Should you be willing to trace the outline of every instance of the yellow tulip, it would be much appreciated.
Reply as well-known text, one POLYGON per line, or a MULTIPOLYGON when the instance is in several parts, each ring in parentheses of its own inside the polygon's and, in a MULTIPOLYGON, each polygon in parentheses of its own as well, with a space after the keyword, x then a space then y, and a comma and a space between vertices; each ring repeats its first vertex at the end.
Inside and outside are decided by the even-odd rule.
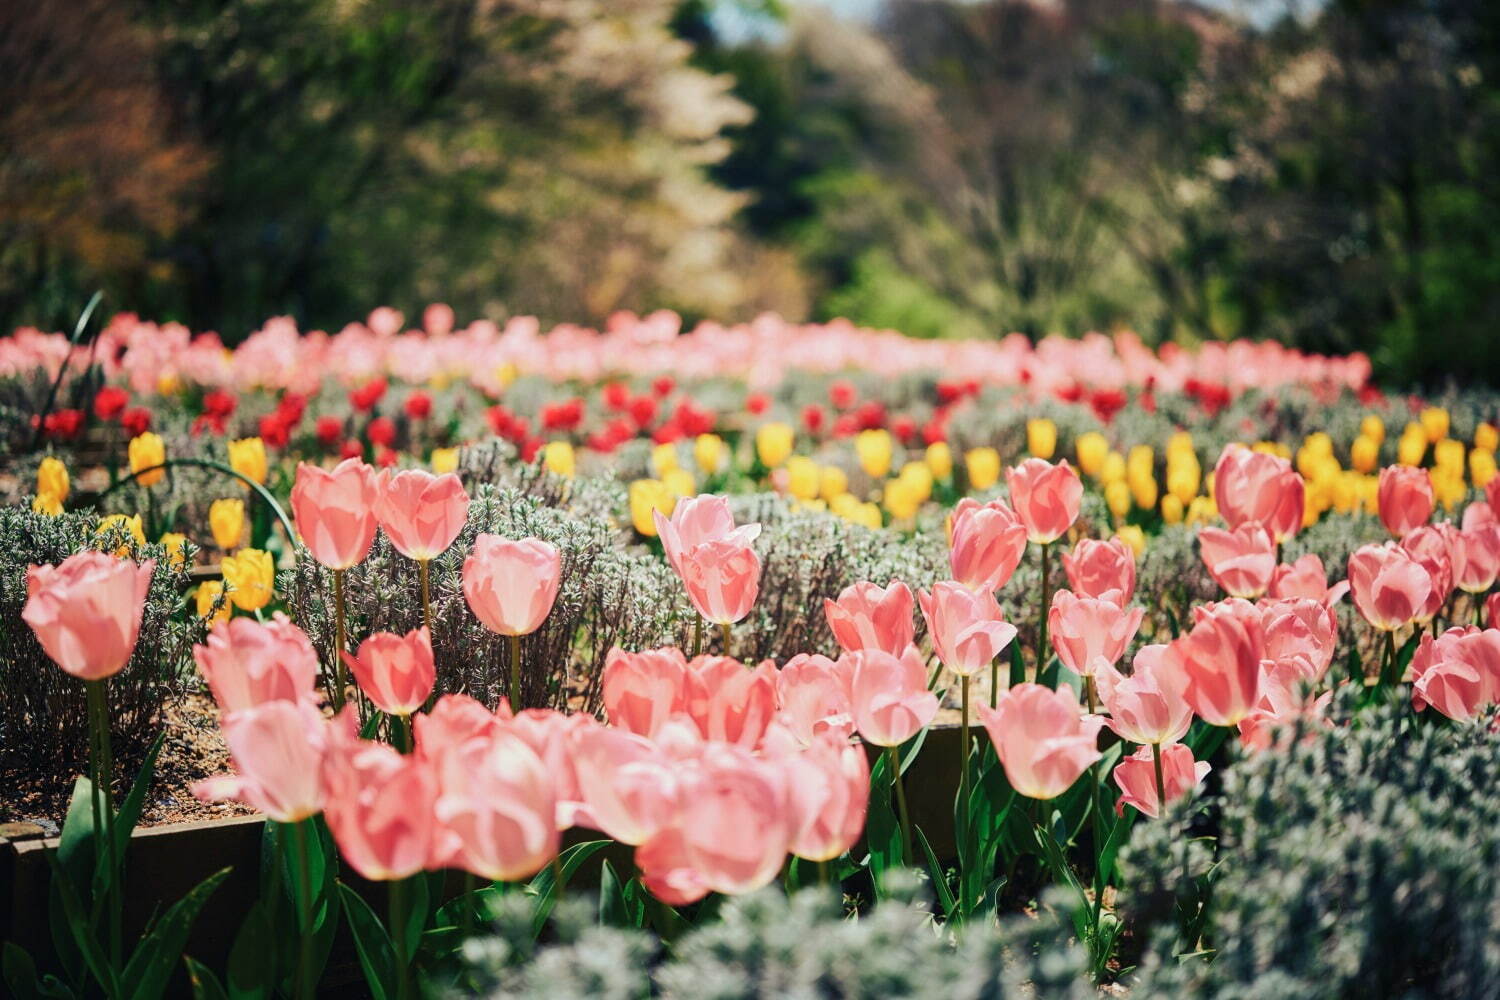
POLYGON ((459 464, 459 449, 455 447, 448 447, 444 448, 436 448, 431 452, 430 463, 434 473, 440 475, 456 471, 459 464))
POLYGON ((1050 460, 1056 450, 1057 436, 1057 429, 1054 422, 1045 418, 1028 419, 1026 426, 1029 453, 1036 457, 1050 460))
POLYGON ((34 513, 42 514, 55 517, 61 515, 63 511, 62 501, 56 496, 50 493, 38 493, 32 500, 32 509, 34 513))
POLYGON ((160 539, 160 543, 163 547, 171 564, 179 567, 186 564, 188 555, 187 546, 188 540, 185 534, 174 532, 165 532, 160 539))
POLYGON ((225 556, 221 562, 221 572, 228 587, 230 600, 240 609, 253 612, 266 606, 273 596, 275 567, 270 552, 247 548, 233 555, 225 556))
POLYGON ((873 530, 879 530, 883 525, 883 520, 879 507, 872 502, 858 503, 850 512, 847 519, 852 522, 873 530))
POLYGON ((1128 453, 1127 464, 1127 474, 1132 476, 1151 475, 1154 470, 1154 454, 1151 446, 1142 444, 1132 447, 1128 453))
POLYGON ((1436 466, 1462 477, 1464 468, 1465 450, 1463 443, 1453 439, 1446 438, 1436 443, 1434 447, 1434 462, 1436 466))
POLYGON ((654 446, 651 453, 650 466, 655 476, 659 478, 669 471, 679 468, 677 449, 675 442, 666 442, 654 446))
POLYGON ((996 484, 1000 476, 1001 464, 998 452, 993 447, 980 447, 969 450, 965 455, 965 465, 970 488, 977 491, 987 490, 996 484))
POLYGON ((1179 507, 1184 507, 1197 495, 1201 478, 1199 468, 1179 466, 1169 466, 1166 476, 1167 493, 1177 499, 1179 507))
POLYGON ((1158 486, 1151 472, 1147 471, 1129 477, 1128 485, 1129 491, 1137 506, 1143 509, 1149 510, 1155 507, 1159 493, 1158 486))
POLYGON ((1190 432, 1184 430, 1180 430, 1173 433, 1169 438, 1166 448, 1166 453, 1169 459, 1176 458, 1192 458, 1196 464, 1197 459, 1192 436, 1190 432))
POLYGON ((1122 519, 1127 516, 1131 508, 1132 498, 1130 487, 1123 480, 1116 480, 1107 484, 1104 491, 1106 502, 1111 512, 1116 519, 1122 519))
POLYGON ((1372 440, 1378 445, 1384 442, 1385 436, 1385 427, 1383 421, 1378 415, 1372 413, 1366 415, 1361 421, 1359 434, 1372 440))
POLYGON ((1461 473, 1456 475, 1442 469, 1435 469, 1430 472, 1435 498, 1450 513, 1467 495, 1467 486, 1461 473))
POLYGON ((259 484, 263 484, 267 474, 267 458, 264 443, 259 436, 231 441, 227 444, 230 465, 235 471, 259 484))
POLYGON ((176 394, 181 387, 181 378, 174 372, 167 372, 159 375, 156 384, 157 394, 164 396, 170 396, 176 394))
POLYGON ((657 533, 653 515, 653 511, 661 511, 665 517, 670 515, 677 501, 671 490, 660 480, 641 479, 631 482, 628 488, 628 495, 631 521, 637 532, 646 537, 655 537, 657 533))
POLYGON ((1185 506, 1183 502, 1175 493, 1169 492, 1161 498, 1161 512, 1164 522, 1168 524, 1180 524, 1184 518, 1185 506))
POLYGON ((1379 442, 1361 432, 1352 444, 1350 453, 1352 467, 1362 473, 1371 473, 1379 463, 1379 442))
POLYGON ((829 501, 830 510, 841 517, 852 520, 854 511, 859 507, 861 502, 853 494, 845 492, 834 496, 829 501))
POLYGON ((245 517, 244 501, 237 499, 218 499, 211 504, 209 515, 210 528, 216 543, 221 550, 229 551, 239 546, 244 529, 245 517))
MULTIPOLYGON (((116 529, 123 528, 137 546, 144 545, 146 541, 143 529, 141 516, 137 514, 128 516, 121 513, 108 515, 101 519, 96 529, 96 534, 107 534, 116 529)), ((114 554, 118 556, 128 556, 131 551, 130 545, 126 544, 116 549, 114 554)))
POLYGON ((1116 536, 1128 545, 1138 560, 1146 549, 1146 539, 1143 529, 1136 525, 1123 525, 1116 532, 1116 536))
POLYGON ((706 433, 698 436, 694 442, 694 458, 699 469, 706 474, 712 475, 720 471, 725 462, 727 451, 724 441, 716 434, 706 433))
POLYGON ((816 462, 810 458, 801 455, 792 457, 786 461, 786 470, 788 478, 788 489, 791 495, 801 500, 808 500, 818 496, 821 489, 821 474, 816 462))
POLYGON ((952 478, 953 463, 953 456, 950 446, 945 442, 940 441, 930 444, 925 450, 925 461, 935 479, 946 481, 952 478))
POLYGON ((1398 442, 1397 454, 1399 463, 1403 465, 1412 466, 1420 465, 1425 454, 1428 442, 1425 436, 1417 425, 1411 423, 1408 427, 1408 432, 1404 432, 1398 442), (1415 432, 1410 431, 1415 427, 1415 432))
POLYGON ((1497 473, 1496 457, 1493 451, 1485 449, 1475 448, 1469 455, 1470 478, 1474 486, 1478 488, 1485 488, 1495 477, 1497 473))
POLYGON ((884 505, 894 519, 906 519, 914 516, 921 502, 917 491, 912 483, 898 478, 886 482, 883 493, 884 505))
POLYGON ((907 462, 899 471, 899 478, 910 486, 915 492, 918 498, 918 502, 925 502, 931 497, 934 483, 932 472, 925 462, 907 462))
POLYGON ((755 439, 757 455, 762 465, 768 468, 777 468, 787 460, 793 449, 795 434, 792 426, 781 422, 772 422, 760 426, 757 430, 755 439))
POLYGON ((51 455, 43 459, 38 467, 36 492, 38 496, 49 495, 55 498, 60 504, 67 499, 70 491, 70 478, 66 467, 62 461, 51 455))
POLYGON ((520 374, 517 365, 513 362, 504 362, 496 367, 494 374, 496 383, 502 388, 507 388, 516 381, 520 374))
POLYGON ((198 586, 195 597, 198 616, 209 620, 210 627, 226 621, 230 618, 232 607, 230 600, 220 600, 226 589, 222 581, 214 580, 204 582, 198 586))
POLYGON ((569 479, 573 478, 576 472, 576 457, 572 444, 564 440, 557 440, 546 443, 543 448, 543 463, 546 469, 555 474, 569 479))
POLYGON ((695 482, 691 474, 686 469, 677 468, 668 471, 662 478, 663 484, 677 497, 681 497, 695 495, 697 491, 695 482))
POLYGON ((1211 496, 1200 496, 1193 499, 1189 505, 1185 521, 1190 525, 1210 522, 1217 518, 1218 512, 1216 503, 1211 496))
POLYGON ((1487 422, 1483 422, 1476 427, 1473 444, 1476 449, 1481 449, 1494 453, 1500 446, 1500 428, 1487 422))
POLYGON ((893 447, 891 435, 885 429, 870 429, 858 433, 855 442, 855 450, 861 467, 870 479, 882 479, 889 473, 892 461, 893 447))
POLYGON ((1098 479, 1110 450, 1107 439, 1099 431, 1088 431, 1078 437, 1075 442, 1075 452, 1079 467, 1085 474, 1098 479))
POLYGON ((1427 407, 1421 411, 1419 418, 1420 424, 1428 443, 1435 443, 1446 437, 1449 431, 1450 419, 1448 412, 1440 407, 1427 407))
POLYGON ((1119 452, 1111 451, 1106 456, 1102 464, 1098 478, 1100 482, 1106 484, 1118 481, 1123 481, 1126 477, 1127 471, 1125 458, 1119 452))
MULTIPOLYGON (((159 435, 148 431, 132 439, 127 447, 131 472, 135 473, 161 465, 165 460, 165 450, 163 441, 159 435)), ((162 481, 165 475, 164 470, 156 469, 137 477, 136 481, 143 486, 150 486, 162 481)))
POLYGON ((848 495, 848 476, 841 467, 829 465, 824 467, 820 470, 819 495, 826 501, 832 504, 835 499, 841 495, 848 495))

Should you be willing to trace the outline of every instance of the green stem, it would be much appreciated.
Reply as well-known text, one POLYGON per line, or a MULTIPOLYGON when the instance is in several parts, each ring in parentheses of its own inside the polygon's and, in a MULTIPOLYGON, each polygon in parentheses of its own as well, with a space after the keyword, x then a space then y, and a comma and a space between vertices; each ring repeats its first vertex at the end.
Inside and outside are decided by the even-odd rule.
POLYGON ((461 911, 461 923, 463 938, 467 939, 473 936, 475 928, 474 912, 475 900, 474 896, 477 890, 477 878, 471 873, 466 870, 463 874, 463 893, 461 911))
POLYGON ((345 666, 343 660, 346 641, 345 628, 344 591, 343 583, 345 570, 334 569, 333 576, 335 632, 333 659, 334 671, 333 670, 334 688, 331 694, 333 708, 336 712, 342 710, 345 704, 346 686, 345 666))
POLYGON ((723 653, 721 654, 727 657, 732 655, 732 636, 731 623, 727 622, 719 623, 721 634, 723 653))
POLYGON ((296 995, 303 1000, 310 1000, 314 994, 314 984, 312 980, 312 952, 313 934, 311 910, 312 894, 312 885, 306 827, 310 820, 304 820, 292 824, 297 855, 299 947, 296 986, 296 995))
MULTIPOLYGON (((960 778, 958 840, 959 844, 967 844, 969 837, 969 816, 970 784, 969 761, 971 745, 970 730, 970 676, 964 674, 961 678, 961 715, 960 778)), ((967 882, 961 869, 959 875, 959 912, 965 915, 969 912, 966 895, 967 882)))
POLYGON ((696 616, 691 657, 696 658, 701 652, 702 646, 704 619, 700 616, 696 616))
POLYGON ((913 852, 910 819, 901 771, 898 748, 893 745, 886 748, 888 759, 888 764, 891 770, 902 833, 903 851, 903 863, 908 867, 912 865, 913 852))
POLYGON ((184 457, 169 459, 158 465, 145 468, 126 475, 98 494, 94 500, 96 504, 117 489, 145 474, 158 470, 168 470, 181 466, 189 466, 207 469, 231 476, 245 484, 271 509, 281 524, 290 545, 295 543, 296 535, 290 518, 273 495, 261 484, 220 462, 210 460, 184 457))
POLYGON ((1156 787, 1158 798, 1158 817, 1165 812, 1166 800, 1161 752, 1161 744, 1151 743, 1156 787))
POLYGON ((103 836, 108 869, 104 890, 107 898, 111 963, 118 968, 121 957, 121 899, 119 883, 120 873, 112 800, 112 784, 113 768, 107 693, 107 678, 86 683, 91 727, 94 731, 98 751, 95 814, 95 834, 103 836))
POLYGON ((521 638, 518 634, 509 636, 510 670, 509 697, 511 710, 516 713, 522 710, 521 697, 521 638))
POLYGON ((403 754, 410 754, 413 748, 412 725, 411 717, 407 715, 396 715, 390 717, 391 723, 391 733, 393 745, 403 754))
POLYGON ((396 963, 397 988, 396 995, 400 1000, 406 1000, 411 996, 409 964, 410 958, 406 953, 406 935, 408 900, 407 895, 407 879, 398 879, 388 882, 389 931, 396 963))
POLYGON ((1048 659, 1049 640, 1048 633, 1048 607, 1049 559, 1050 545, 1043 543, 1041 547, 1041 579, 1039 599, 1039 613, 1036 682, 1040 684, 1046 684, 1045 676, 1048 659))
POLYGON ((1397 664, 1398 660, 1395 641, 1394 630, 1385 632, 1386 639, 1385 650, 1385 663, 1382 673, 1384 681, 1392 687, 1399 685, 1400 681, 1397 664))
POLYGON ((1092 715, 1096 714, 1097 698, 1096 693, 1095 678, 1093 674, 1085 674, 1084 679, 1085 696, 1088 714, 1092 715))
POLYGON ((429 640, 433 640, 433 623, 430 598, 430 560, 418 560, 423 616, 423 622, 429 633, 429 640))
POLYGON ((827 860, 821 860, 817 862, 818 879, 820 886, 827 887, 831 884, 829 866, 827 860))

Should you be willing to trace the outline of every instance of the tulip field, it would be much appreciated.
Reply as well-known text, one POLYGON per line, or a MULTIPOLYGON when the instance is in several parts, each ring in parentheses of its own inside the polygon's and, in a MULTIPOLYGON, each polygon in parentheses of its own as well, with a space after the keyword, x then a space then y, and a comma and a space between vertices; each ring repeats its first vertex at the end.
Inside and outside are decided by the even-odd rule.
POLYGON ((3 947, 5 989, 14 997, 619 996, 1225 997, 1500 997, 1500 589, 1500 395, 1479 390, 1407 395, 1374 386, 1367 358, 1310 356, 1268 342, 1149 348, 1133 335, 922 341, 840 322, 683 326, 675 314, 616 315, 604 329, 457 321, 439 304, 412 321, 387 307, 332 333, 275 319, 231 349, 216 336, 119 314, 91 337, 22 329, 0 340, 0 769, 0 819, 49 841, 48 895, 25 906, 46 932, 3 947), (260 866, 236 907, 223 903, 234 869, 209 857, 198 887, 168 899, 132 869, 133 832, 261 816, 260 866), (197 948, 206 921, 227 946, 197 948), (153 921, 123 916, 143 896, 153 921))

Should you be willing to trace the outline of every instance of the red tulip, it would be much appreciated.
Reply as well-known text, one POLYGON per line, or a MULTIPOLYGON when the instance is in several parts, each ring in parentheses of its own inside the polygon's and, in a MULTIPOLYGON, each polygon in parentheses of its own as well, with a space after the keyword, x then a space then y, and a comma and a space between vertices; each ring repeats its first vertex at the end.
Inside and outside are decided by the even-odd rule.
POLYGON ((909 647, 900 658, 874 649, 845 655, 853 665, 851 696, 852 715, 857 729, 866 742, 885 747, 900 745, 930 723, 937 713, 939 701, 927 687, 927 676, 921 657, 913 647, 909 647))
POLYGON ((266 624, 248 617, 233 618, 211 630, 204 644, 194 645, 194 659, 221 711, 228 713, 243 710, 273 701, 313 702, 319 669, 317 655, 307 635, 282 613, 277 611, 266 624))
POLYGON ((514 541, 483 532, 476 539, 474 549, 465 561, 462 571, 462 588, 469 607, 480 621, 491 631, 508 636, 526 635, 537 630, 551 611, 559 589, 561 574, 561 558, 557 549, 549 543, 535 538, 514 541))
POLYGON ((1099 598, 1110 592, 1118 593, 1122 606, 1131 600, 1136 582, 1135 552, 1121 539, 1116 537, 1109 540, 1081 539, 1072 551, 1063 555, 1062 560, 1071 589, 1080 596, 1099 598))
POLYGON ((1381 545, 1365 545, 1349 556, 1348 575, 1355 606, 1370 624, 1381 631, 1395 631, 1416 620, 1424 612, 1433 591, 1433 581, 1428 571, 1404 549, 1392 542, 1381 545))
POLYGON ((27 598, 21 615, 48 656, 65 672, 88 682, 110 677, 126 667, 137 642, 145 602, 155 565, 154 559, 138 564, 100 552, 86 551, 70 556, 58 565, 30 565, 27 574, 27 598))
POLYGON ((1430 520, 1434 507, 1434 492, 1428 472, 1416 467, 1397 465, 1383 468, 1379 476, 1378 495, 1379 515, 1382 522, 1393 535, 1400 537, 1430 520))
POLYGON ((1048 544, 1065 534, 1077 518, 1082 496, 1082 484, 1077 474, 1066 460, 1053 464, 1039 458, 1031 458, 1005 471, 1011 502, 1018 517, 1025 526, 1030 540, 1040 544, 1048 544))
POLYGON ((1281 543, 1294 536, 1300 529, 1304 515, 1304 482, 1288 461, 1276 456, 1250 450, 1239 444, 1231 444, 1221 453, 1214 472, 1214 498, 1220 514, 1232 530, 1249 521, 1258 521, 1270 534, 1274 542, 1281 543))
POLYGON ((1265 645, 1261 612, 1254 605, 1236 598, 1195 610, 1196 620, 1191 630, 1169 644, 1167 654, 1173 669, 1182 669, 1188 681, 1185 698, 1199 716, 1212 725, 1233 726, 1253 710, 1257 702, 1265 645))
POLYGON ((1024 554, 1027 542, 1027 529, 1010 506, 998 499, 982 506, 971 498, 966 497, 960 500, 953 513, 950 552, 950 565, 955 579, 975 591, 993 593, 1009 581, 1024 554))
MULTIPOLYGON (((1116 804, 1116 814, 1123 814, 1125 805, 1131 805, 1148 817, 1155 818, 1160 814, 1156 776, 1156 765, 1151 747, 1144 746, 1118 763, 1112 774, 1122 793, 1116 804)), ((1162 785, 1168 802, 1187 794, 1201 783, 1211 767, 1207 761, 1195 762, 1191 751, 1185 744, 1175 743, 1161 748, 1162 785)))
POLYGON ((407 470, 395 473, 382 472, 377 479, 377 492, 374 508, 376 518, 396 549, 409 558, 420 561, 431 560, 446 551, 465 526, 470 500, 457 475, 452 473, 435 476, 423 470, 407 470))
POLYGON ((236 774, 215 776, 195 783, 191 792, 202 801, 236 800, 247 804, 279 823, 295 823, 321 812, 326 798, 321 766, 328 743, 329 726, 318 709, 308 700, 271 700, 225 713, 220 727, 235 767, 236 774))
POLYGON ((424 626, 403 635, 386 632, 375 632, 360 645, 357 657, 341 652, 359 687, 378 709, 390 715, 408 716, 414 713, 431 695, 435 682, 435 668, 429 632, 424 626))
POLYGON ((1056 692, 1036 683, 1022 682, 999 693, 995 709, 980 705, 979 716, 994 744, 1009 783, 1016 792, 1031 799, 1049 800, 1065 792, 1101 755, 1097 748, 1097 733, 1104 723, 1103 716, 1084 715, 1071 686, 1063 685, 1056 692))
POLYGON ((1265 593, 1269 586, 1276 566, 1275 542, 1258 521, 1244 521, 1233 532, 1207 526, 1199 530, 1200 554, 1212 577, 1230 597, 1253 599, 1265 593))
POLYGON ((841 648, 847 652, 875 648, 898 656, 914 639, 913 602, 911 591, 903 582, 893 581, 884 589, 871 582, 859 582, 846 587, 836 600, 824 599, 824 610, 829 626, 841 648))
POLYGON ((1056 649, 1061 662, 1080 676, 1092 676, 1105 667, 1111 667, 1120 659, 1139 628, 1145 611, 1138 607, 1125 610, 1118 595, 1111 591, 1097 598, 1080 597, 1063 588, 1054 594, 1048 617, 1048 636, 1056 649))
POLYGON ((375 471, 359 459, 349 458, 330 471, 305 463, 298 464, 291 502, 298 532, 315 560, 329 569, 345 570, 361 562, 367 555, 373 542, 376 526, 374 510, 377 492, 375 471))

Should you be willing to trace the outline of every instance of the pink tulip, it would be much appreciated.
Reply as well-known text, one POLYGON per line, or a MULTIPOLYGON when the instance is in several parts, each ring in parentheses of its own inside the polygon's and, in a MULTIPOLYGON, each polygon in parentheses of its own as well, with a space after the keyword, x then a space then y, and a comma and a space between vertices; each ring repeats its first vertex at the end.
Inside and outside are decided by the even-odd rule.
POLYGON ((498 729, 504 721, 471 696, 464 694, 446 694, 438 699, 431 710, 413 717, 415 752, 432 761, 465 741, 479 737, 487 737, 498 729))
POLYGON ((1488 628, 1500 628, 1500 592, 1490 596, 1486 602, 1484 620, 1488 628))
POLYGON ((1300 658, 1308 664, 1313 679, 1322 679, 1331 665, 1338 642, 1338 622, 1334 610, 1319 600, 1308 598, 1264 602, 1261 607, 1266 660, 1278 661, 1300 658))
POLYGON ((807 860, 818 862, 832 860, 851 848, 863 831, 869 800, 869 764, 865 750, 831 733, 825 733, 802 751, 777 758, 786 773, 792 824, 791 853, 807 860))
POLYGON ((1188 682, 1186 675, 1167 659, 1165 645, 1148 645, 1140 648, 1134 658, 1132 675, 1122 676, 1113 667, 1101 670, 1095 675, 1103 702, 1109 714, 1108 726, 1123 739, 1142 744, 1168 744, 1182 740, 1191 725, 1193 712, 1185 697, 1188 682))
POLYGON ((485 627, 501 635, 514 636, 530 634, 539 628, 550 612, 557 597, 561 575, 561 558, 557 548, 535 537, 516 541, 483 532, 476 539, 474 549, 465 561, 462 571, 462 588, 470 609, 485 627))
POLYGON ((457 475, 451 472, 436 476, 423 470, 406 470, 392 474, 389 470, 379 474, 374 511, 380 525, 398 551, 409 558, 420 561, 432 560, 449 548, 465 525, 470 500, 457 475))
POLYGON ((1462 721, 1470 720, 1485 707, 1500 700, 1500 630, 1493 628, 1483 630, 1471 626, 1450 629, 1437 638, 1424 635, 1410 665, 1414 680, 1412 696, 1414 706, 1419 712, 1430 705, 1449 718, 1462 721))
POLYGON ((758 595, 761 562, 753 549, 726 541, 712 541, 695 546, 680 555, 680 573, 690 600, 699 614, 709 621, 722 625, 739 621, 748 614, 758 595))
POLYGON ((757 747, 776 710, 776 669, 768 662, 753 670, 733 658, 720 656, 699 656, 690 663, 689 670, 695 677, 694 694, 689 700, 688 711, 705 740, 728 742, 750 751, 757 747))
MULTIPOLYGON (((1116 804, 1116 814, 1122 814, 1126 805, 1133 806, 1148 818, 1158 818, 1161 809, 1156 780, 1156 768, 1152 747, 1144 746, 1118 763, 1112 774, 1122 793, 1116 804)), ((1207 761, 1195 762, 1191 751, 1185 744, 1175 743, 1161 748, 1162 785, 1167 801, 1171 802, 1187 794, 1201 784, 1211 767, 1207 761)))
POLYGON ((397 880, 414 874, 427 866, 438 831, 435 813, 438 785, 432 761, 424 756, 404 755, 387 745, 356 738, 357 718, 351 705, 331 724, 329 745, 321 768, 326 790, 325 817, 343 860, 362 876, 371 880, 397 880))
POLYGON ((853 731, 849 690, 844 676, 834 662, 819 654, 799 654, 786 662, 777 676, 778 720, 801 746, 809 746, 821 733, 828 732, 846 739, 853 731))
POLYGON ((1072 688, 1064 684, 1056 692, 1036 683, 1022 682, 999 693, 995 709, 980 705, 979 715, 996 748, 1009 783, 1016 792, 1031 799, 1049 800, 1063 793, 1101 756, 1097 748, 1097 735, 1105 720, 1099 715, 1084 716, 1072 688))
POLYGON ((1175 669, 1182 669, 1188 681, 1185 697, 1196 713, 1211 725, 1234 726, 1255 707, 1259 692, 1261 668, 1265 647, 1261 611, 1244 600, 1232 599, 1195 610, 1196 621, 1190 631, 1170 643, 1166 654, 1175 669))
POLYGON ((1500 524, 1500 519, 1486 499, 1481 499, 1469 504, 1465 509, 1462 519, 1461 526, 1463 530, 1467 531, 1485 524, 1500 524))
POLYGON ((909 647, 900 658, 878 650, 867 650, 846 655, 853 665, 851 697, 852 713, 857 730, 866 742, 883 747, 898 746, 930 723, 938 711, 939 699, 927 688, 927 675, 921 658, 914 647, 909 647))
POLYGON ((1461 532, 1460 541, 1464 551, 1463 566, 1456 579, 1457 587, 1470 594, 1479 595, 1489 590, 1500 575, 1500 522, 1489 522, 1465 529, 1461 532))
POLYGON ((762 526, 753 523, 736 528, 727 497, 706 494, 678 501, 669 520, 658 511, 652 512, 665 553, 670 563, 681 577, 684 573, 682 559, 684 554, 699 546, 713 542, 727 542, 732 547, 747 548, 759 535, 762 526))
POLYGON ((1006 471, 1011 503, 1027 531, 1029 540, 1041 544, 1049 544, 1066 533, 1078 516, 1082 495, 1082 483, 1070 464, 1065 461, 1053 464, 1039 458, 1031 458, 1006 471))
POLYGON ((431 695, 435 682, 435 667, 428 629, 424 626, 403 636, 387 632, 375 632, 360 645, 357 657, 345 652, 341 654, 363 692, 379 710, 391 715, 408 716, 415 712, 431 695))
POLYGON ((252 618, 233 618, 211 630, 205 643, 193 646, 194 659, 221 711, 228 713, 275 701, 297 702, 314 701, 318 669, 317 656, 307 635, 280 612, 276 612, 269 622, 263 623, 252 618))
POLYGON ((971 498, 966 497, 960 500, 953 512, 950 551, 950 564, 954 578, 976 592, 993 593, 1009 581, 1024 554, 1027 542, 1027 530, 1011 507, 999 499, 983 505, 971 498))
POLYGON ((652 739, 669 717, 688 712, 688 691, 687 664, 681 651, 673 647, 636 653, 627 652, 616 647, 609 651, 601 678, 602 701, 610 724, 652 739))
POLYGON ((1122 600, 1112 591, 1098 598, 1080 597, 1063 588, 1054 594, 1048 617, 1048 635, 1062 663, 1080 676, 1087 677, 1119 661, 1140 626, 1144 612, 1140 607, 1122 610, 1122 600))
POLYGON ((202 801, 237 800, 256 809, 278 823, 295 823, 321 812, 325 801, 322 762, 328 743, 329 725, 309 699, 297 700, 270 700, 226 713, 221 721, 221 730, 235 767, 235 774, 215 776, 195 783, 191 791, 202 801))
POLYGON ((1253 600, 1266 592, 1276 566, 1275 544, 1270 535, 1258 521, 1245 521, 1232 531, 1208 527, 1199 530, 1200 554, 1212 577, 1229 596, 1253 600))
POLYGON ((1485 488, 1485 494, 1492 511, 1496 518, 1500 520, 1500 475, 1489 481, 1485 488))
POLYGON ((913 600, 911 590, 902 582, 893 581, 884 589, 871 582, 859 582, 845 588, 836 600, 824 599, 824 610, 829 626, 841 648, 847 652, 875 648, 898 656, 914 639, 913 600))
POLYGON ((974 591, 957 582, 937 582, 930 594, 921 591, 919 599, 933 645, 941 662, 958 677, 970 677, 987 667, 1017 635, 1016 628, 1002 620, 999 606, 991 593, 974 591))
POLYGON ((1308 598, 1319 600, 1330 606, 1342 598, 1349 588, 1348 582, 1343 579, 1330 588, 1327 583, 1327 575, 1321 558, 1316 553, 1309 553, 1288 564, 1279 564, 1273 573, 1267 595, 1273 599, 1308 598))
POLYGON ((86 681, 98 681, 114 675, 126 666, 136 646, 146 598, 155 564, 153 559, 139 564, 101 552, 87 551, 70 556, 58 565, 30 565, 27 574, 27 598, 21 615, 48 656, 65 672, 86 681))
POLYGON ((560 832, 580 823, 586 814, 569 745, 570 734, 578 729, 598 726, 598 721, 588 714, 569 714, 549 709, 526 709, 514 716, 506 728, 527 743, 541 760, 552 783, 556 802, 555 826, 560 832))
POLYGON ((1304 482, 1288 461, 1277 456, 1254 451, 1238 444, 1231 444, 1221 453, 1214 472, 1214 498, 1220 514, 1232 530, 1249 521, 1259 521, 1277 544, 1286 541, 1300 530, 1304 514, 1304 482))
POLYGON ((1382 631, 1395 631, 1416 620, 1423 612, 1433 591, 1432 580, 1427 570, 1405 550, 1391 541, 1381 545, 1364 545, 1349 556, 1348 575, 1355 606, 1368 623, 1382 631))
POLYGON ((567 736, 579 790, 587 815, 580 821, 627 845, 641 845, 670 823, 676 815, 679 792, 677 772, 655 744, 643 737, 616 728, 600 726, 578 729, 567 736))
POLYGON ((1440 525, 1423 525, 1414 529, 1401 539, 1400 546, 1414 558, 1428 574, 1431 584, 1427 599, 1415 620, 1424 625, 1435 617, 1452 591, 1456 572, 1455 555, 1462 560, 1463 552, 1457 530, 1448 521, 1440 525))
POLYGON ((1300 700, 1290 709, 1280 710, 1264 707, 1257 708, 1237 724, 1242 746, 1247 750, 1261 751, 1277 747, 1285 747, 1300 727, 1304 740, 1314 739, 1319 729, 1331 729, 1334 723, 1325 715, 1334 692, 1328 691, 1308 701, 1300 700))
POLYGON ((554 786, 546 766, 528 744, 515 733, 504 730, 464 742, 438 760, 435 766, 437 795, 434 808, 437 830, 428 867, 455 867, 493 881, 513 881, 534 875, 556 855, 558 848, 554 786))
POLYGON ((1380 519, 1393 535, 1400 537, 1430 520, 1434 507, 1434 492, 1428 471, 1417 467, 1396 465, 1383 468, 1380 474, 1377 494, 1380 519))
POLYGON ((1063 555, 1062 560, 1071 589, 1080 596, 1099 598, 1110 592, 1118 593, 1122 606, 1131 600, 1135 588, 1136 572, 1134 552, 1122 539, 1116 537, 1109 540, 1081 539, 1072 551, 1063 555))
POLYGON ((376 475, 372 469, 359 459, 351 458, 342 462, 330 471, 299 462, 291 502, 298 532, 314 559, 329 569, 345 570, 361 562, 370 550, 376 530, 375 506, 377 495, 376 475))

